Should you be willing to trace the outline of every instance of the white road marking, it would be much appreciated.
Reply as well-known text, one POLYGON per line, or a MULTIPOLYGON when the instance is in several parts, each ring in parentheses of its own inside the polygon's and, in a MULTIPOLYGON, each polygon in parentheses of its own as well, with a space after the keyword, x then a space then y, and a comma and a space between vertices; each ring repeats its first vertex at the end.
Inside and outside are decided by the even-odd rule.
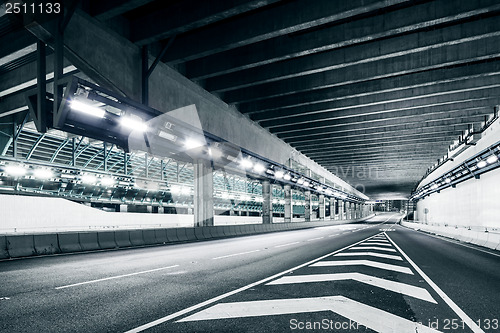
POLYGON ((391 247, 391 244, 389 243, 373 242, 367 241, 362 244, 362 245, 373 246, 371 245, 382 246, 386 246, 391 247))
POLYGON ((373 330, 382 333, 405 332, 434 333, 439 332, 424 325, 408 320, 387 312, 350 299, 342 296, 325 296, 327 297, 290 299, 268 300, 227 303, 217 304, 209 308, 182 319, 177 322, 183 322, 220 319, 250 317, 304 313, 327 311, 331 311, 373 330))
POLYGON ((277 248, 278 248, 287 246, 301 243, 299 242, 294 242, 290 243, 284 244, 276 246, 274 247, 277 248))
POLYGON ((163 267, 155 269, 138 272, 132 273, 116 276, 110 277, 94 280, 83 282, 67 285, 54 288, 56 289, 63 289, 82 285, 96 283, 109 280, 132 276, 149 273, 163 270, 177 267, 180 265, 172 265, 174 266, 163 267))
POLYGON ((469 327, 474 333, 485 333, 477 324, 446 295, 424 272, 419 268, 399 246, 386 234, 387 237, 394 246, 405 258, 412 266, 424 279, 434 290, 446 303, 469 327))
POLYGON ((416 298, 436 304, 437 303, 432 297, 426 289, 403 283, 384 279, 360 273, 337 273, 333 274, 314 274, 308 275, 286 276, 271 282, 267 283, 267 285, 275 285, 294 284, 318 282, 338 281, 347 280, 353 280, 388 290, 416 298))
POLYGON ((313 241, 325 238, 323 237, 318 237, 316 238, 306 240, 309 241, 313 241))
POLYGON ((252 250, 254 251, 249 251, 245 252, 232 254, 223 256, 219 256, 219 257, 212 258, 212 260, 216 260, 230 257, 241 255, 257 252, 261 251, 259 250, 252 250))
MULTIPOLYGON (((158 319, 125 332, 126 333, 138 333, 168 321, 172 320, 185 314, 206 306, 238 293, 249 289, 253 287, 274 279, 288 273, 309 265, 352 247, 357 245, 370 238, 369 237, 347 246, 307 262, 271 276, 237 289, 207 300, 158 319)), ((387 222, 390 218, 390 217, 385 221, 380 223, 379 225, 387 222)))
POLYGON ((385 254, 370 252, 347 252, 343 253, 339 253, 334 256, 370 256, 384 258, 403 261, 401 260, 404 260, 402 258, 398 256, 385 254))
POLYGON ((338 235, 340 234, 332 234, 327 237, 333 237, 338 235))
POLYGON ((382 269, 386 270, 390 270, 399 272, 413 275, 413 272, 409 268, 396 265, 389 264, 368 260, 340 260, 338 261, 321 261, 314 264, 310 265, 310 267, 318 267, 337 266, 360 265, 368 266, 382 269))
POLYGON ((10 300, 10 298, 8 297, 0 297, 0 300, 10 300))
POLYGON ((391 248, 387 248, 372 246, 363 246, 363 243, 362 245, 351 248, 350 250, 376 250, 392 252, 397 252, 396 250, 391 248))

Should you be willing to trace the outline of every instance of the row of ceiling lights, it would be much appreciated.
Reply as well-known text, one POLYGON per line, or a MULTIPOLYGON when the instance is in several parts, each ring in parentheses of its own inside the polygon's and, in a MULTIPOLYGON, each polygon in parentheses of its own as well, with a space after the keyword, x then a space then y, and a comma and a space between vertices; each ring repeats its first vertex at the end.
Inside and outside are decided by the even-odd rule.
MULTIPOLYGON (((444 187, 452 186, 466 175, 472 175, 472 173, 478 175, 488 166, 493 166, 499 162, 499 158, 498 155, 500 151, 500 144, 496 148, 486 150, 491 154, 484 156, 471 158, 468 162, 464 162, 462 165, 447 173, 437 179, 422 187, 417 191, 411 195, 410 200, 418 200, 439 190, 444 187)), ((477 154, 481 156, 485 154, 477 154)))

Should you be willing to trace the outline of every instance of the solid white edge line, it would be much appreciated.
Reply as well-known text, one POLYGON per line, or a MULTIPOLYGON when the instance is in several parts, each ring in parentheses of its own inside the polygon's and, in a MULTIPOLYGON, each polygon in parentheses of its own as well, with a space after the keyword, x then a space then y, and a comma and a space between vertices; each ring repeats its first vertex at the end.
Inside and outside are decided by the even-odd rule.
POLYGON ((464 311, 457 305, 428 277, 409 257, 385 232, 384 233, 396 248, 423 278, 446 303, 469 327, 473 332, 478 333, 485 333, 464 311))
POLYGON ((261 251, 259 250, 251 250, 253 251, 249 251, 240 253, 233 254, 212 258, 212 260, 217 260, 219 259, 231 257, 241 255, 257 252, 261 251))
POLYGON ((290 242, 292 243, 288 243, 280 245, 274 246, 274 248, 278 248, 287 246, 292 245, 298 244, 301 242, 290 242))
POLYGON ((57 287, 55 288, 56 290, 68 288, 82 285, 100 282, 115 279, 132 276, 142 274, 158 271, 177 267, 180 265, 172 265, 174 266, 163 267, 155 269, 138 272, 132 273, 116 276, 109 277, 100 279, 82 282, 63 286, 57 287))
MULTIPOLYGON (((258 281, 210 299, 166 316, 145 324, 133 329, 129 330, 123 333, 137 333, 158 325, 208 305, 233 295, 281 276, 293 271, 309 265, 347 249, 369 239, 375 236, 374 235, 330 253, 305 263, 284 271, 258 281)), ((395 215, 391 215, 387 220, 377 225, 383 224, 395 215)))

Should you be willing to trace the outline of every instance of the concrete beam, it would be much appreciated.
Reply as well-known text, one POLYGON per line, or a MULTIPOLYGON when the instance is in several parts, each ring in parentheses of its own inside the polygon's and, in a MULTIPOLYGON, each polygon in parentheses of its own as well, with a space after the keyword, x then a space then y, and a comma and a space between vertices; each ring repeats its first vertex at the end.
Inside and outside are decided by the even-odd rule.
MULTIPOLYGON (((185 0, 180 3, 158 10, 151 14, 137 18, 131 22, 131 40, 138 45, 145 45, 183 33, 204 26, 220 21, 233 16, 241 14, 278 2, 280 0, 233 0, 229 1, 225 0, 212 2, 211 1, 185 0), (168 21, 164 17, 169 17, 168 21)), ((179 43, 183 43, 182 36, 179 43)))
POLYGON ((432 31, 434 26, 445 24, 450 25, 463 19, 482 18, 481 15, 498 10, 499 6, 497 2, 493 0, 482 2, 478 0, 457 3, 452 6, 445 0, 438 0, 419 4, 378 15, 371 15, 370 17, 347 22, 318 30, 314 30, 298 34, 286 35, 267 40, 186 63, 187 76, 194 79, 202 79, 290 59, 375 40, 420 31, 425 27, 432 31))
POLYGON ((384 1, 374 0, 358 0, 334 2, 327 0, 316 0, 313 7, 308 0, 296 0, 298 1, 286 2, 272 7, 264 11, 257 11, 244 16, 235 21, 229 20, 213 26, 206 27, 198 32, 179 37, 163 60, 172 64, 195 59, 249 44, 326 24, 349 18, 357 15, 369 13, 393 5, 401 3, 409 3, 409 0, 388 0, 384 1))
POLYGON ((104 1, 98 0, 92 0, 89 5, 90 7, 90 14, 101 20, 107 20, 132 10, 148 4, 154 1, 152 0, 108 0, 104 1))
POLYGON ((488 60, 500 57, 500 37, 497 36, 480 40, 476 40, 456 45, 447 46, 436 52, 432 49, 392 58, 379 60, 364 64, 359 64, 344 68, 303 76, 299 78, 293 78, 252 86, 252 89, 241 89, 229 91, 222 94, 224 100, 230 103, 238 103, 291 94, 309 90, 331 87, 379 79, 388 78, 426 71, 430 71, 472 62, 488 60))
POLYGON ((317 126, 312 129, 303 128, 299 130, 290 131, 279 134, 279 137, 285 139, 303 137, 310 137, 312 135, 334 132, 337 128, 340 132, 346 130, 348 131, 373 128, 383 128, 393 126, 401 125, 405 126, 411 124, 421 124, 422 127, 431 127, 447 125, 466 124, 470 124, 483 121, 484 119, 484 115, 474 115, 467 118, 462 118, 456 119, 451 117, 439 115, 426 117, 425 115, 419 115, 419 116, 403 118, 389 119, 388 120, 380 119, 365 123, 347 123, 331 122, 325 121, 328 125, 317 126))
POLYGON ((459 85, 464 85, 467 87, 482 86, 481 81, 490 76, 496 76, 500 75, 500 61, 490 61, 451 68, 436 70, 429 72, 410 74, 404 76, 370 81, 366 82, 303 92, 285 96, 266 99, 248 103, 244 103, 237 105, 241 113, 254 114, 265 111, 276 110, 298 106, 310 105, 318 103, 387 93, 407 95, 411 91, 416 90, 418 94, 428 94, 435 89, 438 91, 446 91, 448 85, 450 90, 458 89, 459 85))
POLYGON ((364 64, 379 60, 395 58, 425 51, 438 52, 446 52, 447 47, 484 39, 488 40, 499 36, 500 32, 496 31, 497 16, 464 24, 385 39, 325 52, 314 54, 236 72, 204 80, 204 85, 207 90, 215 92, 222 92, 249 87, 255 85, 316 73, 345 68, 360 64, 364 64))
POLYGON ((361 105, 357 108, 349 106, 347 108, 341 107, 334 107, 321 112, 309 114, 305 109, 302 116, 298 116, 261 122, 261 126, 269 129, 275 133, 281 133, 306 128, 308 129, 315 128, 317 124, 325 125, 330 124, 345 124, 353 122, 365 122, 376 121, 382 119, 390 120, 396 118, 402 118, 423 115, 435 116, 440 115, 446 118, 446 113, 462 111, 464 114, 469 111, 471 115, 480 114, 492 114, 494 106, 500 102, 500 95, 496 93, 500 91, 500 86, 497 88, 487 89, 461 93, 455 93, 443 96, 424 98, 417 100, 405 102, 383 103, 373 106, 367 106, 361 105))

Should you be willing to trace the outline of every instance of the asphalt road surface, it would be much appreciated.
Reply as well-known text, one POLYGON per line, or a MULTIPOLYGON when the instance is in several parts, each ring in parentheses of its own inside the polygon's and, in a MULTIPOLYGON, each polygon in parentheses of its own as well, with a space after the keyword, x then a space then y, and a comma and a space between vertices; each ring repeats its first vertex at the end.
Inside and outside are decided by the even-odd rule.
POLYGON ((395 224, 401 217, 396 214, 383 214, 361 223, 174 245, 0 261, 0 332, 326 332, 500 332, 500 256, 498 252, 462 244, 408 229, 395 224))

